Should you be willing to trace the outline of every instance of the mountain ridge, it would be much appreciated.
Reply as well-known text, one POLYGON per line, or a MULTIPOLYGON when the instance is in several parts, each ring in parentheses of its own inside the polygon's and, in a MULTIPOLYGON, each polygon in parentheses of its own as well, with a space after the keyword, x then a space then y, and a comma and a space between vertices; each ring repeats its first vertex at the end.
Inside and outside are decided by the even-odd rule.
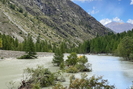
POLYGON ((32 34, 34 39, 36 39, 39 34, 41 38, 45 40, 53 41, 54 42, 58 42, 64 40, 70 40, 70 41, 75 43, 82 42, 85 40, 91 39, 95 37, 97 35, 103 35, 108 34, 109 31, 94 18, 91 16, 80 7, 69 0, 11 0, 6 4, 2 4, 1 2, 1 9, 0 7, 1 13, 3 13, 6 19, 7 17, 8 19, 8 25, 9 23, 16 26, 15 31, 10 27, 14 33, 8 31, 12 31, 9 29, 10 30, 3 32, 2 30, 1 33, 7 33, 5 34, 13 33, 11 35, 15 34, 17 36, 15 37, 24 38, 28 33, 32 34), (8 5, 8 7, 5 6, 8 5))
POLYGON ((112 22, 105 25, 105 26, 109 28, 114 31, 114 32, 119 33, 126 31, 131 30, 133 29, 133 24, 121 22, 112 22))

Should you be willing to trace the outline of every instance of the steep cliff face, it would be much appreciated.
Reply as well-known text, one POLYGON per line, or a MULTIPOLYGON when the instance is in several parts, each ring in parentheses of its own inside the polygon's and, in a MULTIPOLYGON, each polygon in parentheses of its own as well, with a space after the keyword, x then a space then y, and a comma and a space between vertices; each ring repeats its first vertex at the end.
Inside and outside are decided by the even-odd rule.
MULTIPOLYGON (((20 7, 25 11, 30 14, 28 17, 32 16, 33 17, 34 17, 43 24, 50 28, 46 30, 46 27, 43 28, 42 31, 48 31, 50 30, 52 34, 56 34, 58 36, 52 35, 51 34, 51 39, 57 37, 57 36, 61 37, 53 40, 55 41, 58 40, 59 42, 60 38, 63 39, 74 41, 81 42, 84 40, 91 39, 97 35, 104 35, 108 33, 109 31, 102 25, 80 7, 72 2, 73 1, 67 0, 12 0, 9 2, 18 7, 20 7)), ((37 29, 33 28, 32 33, 36 34, 45 35, 45 33, 43 33, 37 29), (36 33, 35 30, 38 30, 36 33)), ((27 33, 32 32, 28 30, 32 29, 28 25, 29 29, 25 28, 24 29, 27 33)), ((39 25, 37 22, 35 25, 39 25)), ((22 24, 17 23, 20 25, 22 24)), ((44 38, 45 39, 46 35, 44 38)), ((23 26, 21 27, 23 28, 23 26)), ((49 32, 48 34, 50 34, 49 32)))

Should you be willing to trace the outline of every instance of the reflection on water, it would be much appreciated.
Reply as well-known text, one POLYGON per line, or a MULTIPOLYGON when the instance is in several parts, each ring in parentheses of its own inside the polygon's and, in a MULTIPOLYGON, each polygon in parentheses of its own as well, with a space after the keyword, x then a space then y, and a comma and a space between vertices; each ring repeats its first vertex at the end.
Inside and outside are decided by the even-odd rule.
MULTIPOLYGON (((103 79, 108 79, 109 83, 109 84, 114 85, 118 88, 116 89, 126 89, 132 84, 133 78, 133 63, 131 62, 125 61, 121 61, 119 57, 107 56, 90 55, 87 55, 88 59, 88 60, 92 65, 92 67, 93 71, 88 73, 88 77, 92 76, 93 75, 99 76, 103 76, 103 79)), ((40 59, 34 60, 15 60, 17 59, 10 60, 1 60, 0 63, 0 89, 8 89, 7 85, 8 83, 9 82, 13 80, 14 81, 20 81, 23 75, 23 69, 27 68, 28 67, 34 67, 39 64, 42 65, 46 61, 42 59, 44 58, 40 59)))

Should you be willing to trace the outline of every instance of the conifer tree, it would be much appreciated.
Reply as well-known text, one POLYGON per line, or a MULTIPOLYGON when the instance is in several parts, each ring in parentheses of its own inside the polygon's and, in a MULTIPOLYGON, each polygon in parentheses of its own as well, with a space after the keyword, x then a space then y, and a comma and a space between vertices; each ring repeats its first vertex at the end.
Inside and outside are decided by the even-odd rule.
POLYGON ((127 36, 128 37, 124 37, 120 42, 117 49, 118 53, 118 55, 123 57, 129 60, 130 53, 131 55, 133 52, 133 39, 131 37, 127 36))
POLYGON ((29 34, 27 39, 25 39, 24 44, 24 49, 25 47, 24 51, 26 52, 26 55, 20 57, 19 59, 31 59, 36 58, 36 55, 34 43, 31 36, 29 34))
POLYGON ((60 45, 61 50, 64 54, 66 52, 67 48, 66 44, 64 43, 66 42, 62 42, 60 45))
POLYGON ((0 38, 0 50, 2 47, 2 38, 0 38))
POLYGON ((11 45, 10 41, 9 36, 3 35, 2 38, 3 49, 6 50, 11 50, 11 46, 10 43, 11 45))
POLYGON ((60 50, 62 49, 57 48, 55 51, 53 61, 53 63, 57 65, 58 66, 59 66, 64 63, 64 59, 63 58, 64 56, 62 51, 60 50))
POLYGON ((40 36, 38 36, 37 39, 35 46, 37 52, 40 52, 41 51, 41 47, 40 36))
POLYGON ((28 36, 28 39, 26 52, 29 56, 31 58, 36 58, 36 56, 34 55, 36 55, 34 43, 31 36, 28 36))

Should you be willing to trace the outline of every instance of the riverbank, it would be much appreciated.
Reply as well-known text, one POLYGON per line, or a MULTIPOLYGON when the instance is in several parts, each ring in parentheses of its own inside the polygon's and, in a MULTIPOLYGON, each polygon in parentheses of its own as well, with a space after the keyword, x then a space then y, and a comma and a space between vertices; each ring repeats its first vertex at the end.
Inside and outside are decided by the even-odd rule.
MULTIPOLYGON (((11 58, 17 58, 25 54, 25 52, 23 51, 18 51, 4 50, 0 50, 0 59, 11 58)), ((37 56, 39 57, 48 56, 53 56, 54 54, 55 53, 43 52, 37 52, 37 56)))

